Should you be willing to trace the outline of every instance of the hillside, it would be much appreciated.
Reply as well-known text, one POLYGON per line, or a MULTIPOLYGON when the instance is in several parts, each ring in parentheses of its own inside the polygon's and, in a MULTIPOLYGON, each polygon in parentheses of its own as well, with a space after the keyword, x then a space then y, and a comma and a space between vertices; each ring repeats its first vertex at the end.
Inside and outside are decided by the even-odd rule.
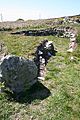
MULTIPOLYGON (((27 58, 32 59, 34 56, 31 54, 34 53, 36 48, 42 40, 47 39, 51 41, 53 41, 54 46, 56 47, 58 51, 55 57, 51 57, 47 65, 47 71, 46 76, 44 81, 38 81, 30 90, 23 93, 21 97, 19 98, 14 97, 16 96, 12 96, 8 93, 1 93, 0 96, 0 120, 80 120, 80 35, 80 23, 69 23, 67 20, 66 23, 61 24, 58 20, 55 24, 56 19, 50 19, 46 20, 42 20, 32 21, 33 20, 22 22, 12 22, 0 23, 0 29, 1 27, 0 36, 0 42, 4 42, 4 49, 0 53, 3 54, 3 52, 13 54, 27 58), (78 36, 78 45, 76 49, 73 53, 68 53, 67 50, 68 49, 70 40, 66 37, 63 38, 50 35, 48 36, 36 36, 16 35, 12 35, 11 32, 13 32, 30 29, 42 29, 54 27, 56 26, 67 26, 72 27, 77 30, 78 36), (70 60, 71 56, 73 56, 75 60, 70 60), (10 31, 5 28, 11 28, 10 31), (1 29, 4 28, 3 30, 1 29)), ((59 18, 60 22, 63 18, 59 18)))
POLYGON ((33 29, 38 28, 51 27, 57 25, 64 25, 67 21, 68 25, 70 23, 75 24, 73 23, 77 24, 75 23, 80 23, 80 15, 76 15, 72 16, 69 16, 58 18, 42 19, 34 20, 21 21, 23 20, 12 21, 10 23, 9 21, 5 22, 0 22, 0 29, 5 28, 12 28, 10 29, 14 28, 12 29, 18 28, 16 29, 23 28, 21 29, 26 28, 35 28, 33 29))

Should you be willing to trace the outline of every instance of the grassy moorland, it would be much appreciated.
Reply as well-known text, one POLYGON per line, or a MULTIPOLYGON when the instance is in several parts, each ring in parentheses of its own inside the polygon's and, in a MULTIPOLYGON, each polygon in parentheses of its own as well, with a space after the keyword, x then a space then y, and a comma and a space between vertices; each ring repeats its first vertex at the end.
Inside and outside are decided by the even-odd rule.
MULTIPOLYGON (((57 49, 58 51, 55 57, 52 57, 49 61, 47 65, 47 71, 46 76, 44 81, 40 81, 35 84, 30 90, 22 94, 22 96, 18 99, 13 96, 11 97, 9 94, 5 93, 0 94, 0 120, 80 120, 80 44, 78 44, 77 49, 72 53, 67 53, 67 51, 69 43, 69 39, 65 38, 60 38, 52 36, 39 36, 37 37, 33 36, 13 35, 10 34, 10 32, 2 32, 4 31, 0 32, 0 40, 4 42, 5 46, 7 46, 7 52, 13 54, 25 57, 31 59, 33 58, 32 54, 35 51, 36 47, 40 42, 41 41, 46 38, 49 40, 52 40, 54 45, 57 49), (72 55, 74 58, 75 59, 71 61, 70 58, 72 55)), ((80 32, 80 25, 76 25, 78 26, 73 26, 76 27, 80 32)), ((79 40, 79 36, 78 38, 78 42, 80 42, 79 40)))

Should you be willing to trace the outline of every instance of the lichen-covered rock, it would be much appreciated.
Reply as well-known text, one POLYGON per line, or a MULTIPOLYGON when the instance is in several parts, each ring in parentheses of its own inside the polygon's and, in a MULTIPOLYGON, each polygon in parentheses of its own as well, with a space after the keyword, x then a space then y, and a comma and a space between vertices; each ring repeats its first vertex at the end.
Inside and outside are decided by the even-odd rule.
POLYGON ((2 79, 4 82, 6 87, 8 87, 12 92, 19 93, 28 89, 36 82, 37 82, 37 68, 34 62, 30 60, 20 57, 9 55, 8 55, 2 59, 1 68, 2 79))

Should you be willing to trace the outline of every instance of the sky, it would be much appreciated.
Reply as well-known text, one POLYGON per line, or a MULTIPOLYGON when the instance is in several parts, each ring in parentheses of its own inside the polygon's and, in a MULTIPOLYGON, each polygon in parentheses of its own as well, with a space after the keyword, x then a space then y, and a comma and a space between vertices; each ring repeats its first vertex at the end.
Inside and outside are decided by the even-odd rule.
POLYGON ((0 20, 1 22, 1 17, 2 15, 2 20, 5 21, 14 21, 20 18, 25 20, 36 19, 40 19, 53 18, 67 16, 76 15, 80 14, 80 0, 0 0, 0 20))

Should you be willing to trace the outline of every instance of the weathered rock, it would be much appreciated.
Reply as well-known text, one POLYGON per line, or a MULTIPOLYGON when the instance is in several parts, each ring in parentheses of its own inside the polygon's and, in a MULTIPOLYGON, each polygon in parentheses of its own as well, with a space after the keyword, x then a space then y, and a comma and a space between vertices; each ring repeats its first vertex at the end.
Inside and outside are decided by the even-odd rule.
POLYGON ((5 86, 9 88, 12 92, 19 93, 28 89, 36 82, 37 82, 37 68, 34 62, 30 60, 20 57, 9 55, 8 55, 2 59, 1 68, 1 70, 2 78, 5 84, 5 86))

